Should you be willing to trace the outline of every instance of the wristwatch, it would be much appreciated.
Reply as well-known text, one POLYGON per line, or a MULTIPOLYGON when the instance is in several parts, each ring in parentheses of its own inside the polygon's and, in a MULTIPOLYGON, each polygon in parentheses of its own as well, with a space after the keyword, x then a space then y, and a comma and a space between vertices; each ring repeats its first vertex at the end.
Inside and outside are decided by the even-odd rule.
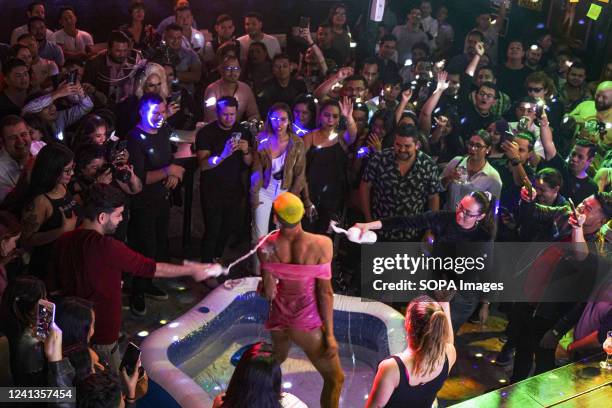
POLYGON ((520 160, 516 158, 510 160, 511 165, 515 167, 519 165, 520 164, 520 160))

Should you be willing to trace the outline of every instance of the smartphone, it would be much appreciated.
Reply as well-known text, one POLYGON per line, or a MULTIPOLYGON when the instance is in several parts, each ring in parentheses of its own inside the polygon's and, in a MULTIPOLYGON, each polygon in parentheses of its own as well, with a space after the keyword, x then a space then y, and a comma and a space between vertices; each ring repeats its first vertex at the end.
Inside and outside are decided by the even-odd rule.
POLYGON ((299 28, 304 29, 308 28, 310 25, 310 17, 302 16, 301 16, 299 20, 299 28))
POLYGON ((234 132, 231 134, 231 138, 233 143, 237 143, 241 140, 242 136, 243 135, 239 132, 234 132))
POLYGON ((569 204, 573 215, 575 220, 577 221, 578 219, 578 217, 575 205, 572 199, 570 198, 567 199, 567 200, 569 204))
POLYGON ((500 144, 501 144, 505 141, 513 142, 515 137, 513 133, 510 131, 504 131, 506 132, 502 132, 500 136, 500 144))
POLYGON ((121 371, 125 366, 127 374, 131 376, 136 368, 137 363, 139 358, 140 358, 141 352, 140 348, 134 344, 135 343, 130 342, 127 347, 122 359, 119 369, 121 371))
POLYGON ((170 97, 169 100, 170 103, 174 102, 180 105, 181 103, 182 98, 182 94, 181 91, 175 91, 173 92, 172 92, 170 97))
POLYGON ((40 299, 37 305, 37 322, 35 328, 35 336, 41 340, 45 340, 49 334, 52 325, 54 321, 55 313, 55 304, 46 300, 40 299))
POLYGON ((77 70, 73 70, 67 73, 67 81, 72 84, 76 84, 77 80, 78 71, 77 70))

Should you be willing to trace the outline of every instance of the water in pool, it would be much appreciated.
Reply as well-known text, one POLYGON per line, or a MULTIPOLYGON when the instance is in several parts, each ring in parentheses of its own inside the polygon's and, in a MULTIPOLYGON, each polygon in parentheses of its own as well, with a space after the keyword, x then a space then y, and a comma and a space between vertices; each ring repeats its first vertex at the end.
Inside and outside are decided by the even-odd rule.
MULTIPOLYGON (((231 329, 224 334, 223 350, 214 350, 210 347, 205 347, 198 353, 181 365, 180 369, 191 376, 208 394, 214 397, 226 389, 234 369, 231 360, 232 355, 242 347, 263 340, 270 341, 266 333, 258 329, 259 336, 247 336, 242 326, 239 333, 231 329)), ((284 391, 292 392, 311 408, 320 406, 319 401, 320 394, 323 384, 323 380, 302 351, 297 346, 293 345, 288 358, 282 365, 284 391)), ((352 355, 341 355, 341 363, 345 376, 345 380, 341 397, 340 406, 346 408, 362 407, 373 381, 376 368, 360 358, 360 354, 365 351, 360 348, 352 347, 356 355, 354 365, 352 355)), ((348 344, 339 344, 342 351, 351 349, 348 344)))

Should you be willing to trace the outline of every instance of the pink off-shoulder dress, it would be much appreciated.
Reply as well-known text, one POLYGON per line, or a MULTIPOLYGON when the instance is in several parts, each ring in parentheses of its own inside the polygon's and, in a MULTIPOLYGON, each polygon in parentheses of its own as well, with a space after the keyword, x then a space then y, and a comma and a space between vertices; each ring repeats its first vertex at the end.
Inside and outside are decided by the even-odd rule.
POLYGON ((279 263, 262 263, 262 269, 270 273, 279 280, 276 296, 272 302, 269 318, 265 325, 266 329, 272 330, 295 329, 306 331, 316 329, 322 326, 322 320, 318 310, 316 294, 316 279, 331 280, 331 263, 315 265, 303 265, 279 263), (285 283, 291 281, 290 286, 285 283))

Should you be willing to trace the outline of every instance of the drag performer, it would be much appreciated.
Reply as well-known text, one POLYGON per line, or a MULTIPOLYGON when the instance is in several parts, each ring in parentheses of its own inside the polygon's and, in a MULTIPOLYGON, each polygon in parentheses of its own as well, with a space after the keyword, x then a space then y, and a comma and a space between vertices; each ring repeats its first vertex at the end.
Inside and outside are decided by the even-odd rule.
POLYGON ((333 290, 331 284, 331 262, 333 254, 332 242, 328 237, 304 232, 301 225, 301 220, 304 214, 304 206, 300 199, 291 193, 285 192, 278 196, 273 204, 275 222, 279 225, 279 231, 272 234, 258 250, 263 276, 261 289, 265 297, 271 301, 271 308, 269 318, 265 326, 270 330, 275 357, 281 363, 286 359, 292 342, 296 343, 306 354, 323 378, 324 384, 320 399, 321 407, 326 408, 338 407, 344 376, 341 367, 338 352, 338 346, 333 333, 333 290))

